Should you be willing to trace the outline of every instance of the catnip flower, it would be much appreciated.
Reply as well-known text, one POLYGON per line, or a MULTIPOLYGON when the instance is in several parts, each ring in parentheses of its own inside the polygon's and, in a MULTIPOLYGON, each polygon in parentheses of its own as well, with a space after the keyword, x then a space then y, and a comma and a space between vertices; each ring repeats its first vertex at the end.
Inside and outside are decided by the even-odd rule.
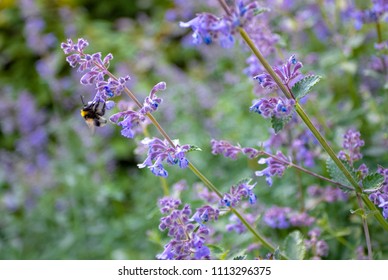
POLYGON ((149 95, 149 96, 146 97, 142 107, 140 111, 141 114, 146 115, 147 113, 151 113, 157 110, 158 106, 161 104, 162 100, 162 99, 156 96, 156 92, 159 91, 164 91, 166 88, 166 83, 164 82, 160 82, 154 86, 149 95))
MULTIPOLYGON (((292 55, 288 60, 286 64, 279 67, 273 68, 274 72, 278 75, 282 82, 285 86, 289 87, 299 79, 300 79, 302 75, 299 71, 303 66, 301 62, 296 59, 295 55, 292 55)), ((255 76, 253 78, 258 81, 259 84, 264 88, 271 90, 278 88, 278 86, 272 76, 269 73, 265 72, 255 76)))
POLYGON ((190 217, 192 213, 190 205, 186 204, 182 209, 178 209, 181 203, 181 201, 168 197, 159 200, 159 206, 161 211, 165 216, 160 219, 159 229, 162 231, 168 230, 168 235, 172 239, 164 246, 164 251, 156 256, 159 259, 169 260, 174 259, 210 259, 210 249, 205 244, 206 239, 210 234, 210 230, 202 223, 209 221, 210 219, 215 220, 218 218, 218 211, 209 206, 204 206, 198 209, 191 219, 190 217), (198 221, 199 227, 194 224, 198 221))
POLYGON ((81 84, 86 85, 94 84, 96 87, 96 94, 93 100, 97 102, 106 100, 121 94, 125 87, 125 83, 131 78, 128 76, 116 78, 109 77, 105 82, 105 77, 108 73, 109 65, 114 56, 110 53, 103 58, 100 52, 89 54, 85 53, 85 49, 89 45, 88 41, 80 37, 76 43, 69 39, 65 42, 61 44, 61 48, 67 56, 66 59, 70 66, 74 68, 78 66, 77 72, 85 72, 80 80, 81 84))
POLYGON ((350 129, 345 133, 344 137, 343 146, 344 150, 341 150, 337 156, 341 159, 346 160, 351 164, 353 164, 353 162, 358 160, 362 158, 362 153, 361 155, 360 148, 366 143, 359 137, 361 136, 360 132, 350 129))
POLYGON ((315 221, 315 219, 304 212, 297 212, 288 207, 283 207, 273 206, 264 212, 263 220, 268 226, 272 228, 285 229, 291 227, 300 227, 311 226, 315 221))
POLYGON ((241 200, 242 198, 246 197, 249 199, 249 203, 251 204, 255 204, 257 199, 256 200, 256 196, 253 192, 254 186, 255 188, 256 183, 252 185, 249 184, 251 180, 243 180, 235 186, 231 186, 230 192, 225 194, 220 203, 223 206, 232 207, 236 207, 241 200))
POLYGON ((355 29, 360 30, 364 24, 372 23, 376 23, 381 20, 388 11, 388 2, 385 0, 372 0, 373 5, 371 9, 363 10, 353 10, 351 14, 355 22, 355 29))
POLYGON ((191 28, 193 32, 192 36, 194 44, 210 44, 217 40, 222 48, 229 48, 233 46, 234 42, 234 34, 237 33, 237 28, 245 25, 253 18, 258 7, 258 2, 253 2, 246 5, 241 0, 237 2, 235 7, 230 10, 232 14, 219 17, 209 13, 203 13, 199 14, 193 19, 187 22, 180 22, 180 27, 187 28, 191 28))
POLYGON ((329 247, 326 241, 317 238, 320 238, 321 232, 319 229, 315 228, 316 229, 313 229, 308 232, 308 237, 309 235, 310 239, 305 240, 306 247, 310 250, 311 250, 312 254, 313 254, 312 259, 317 260, 327 256, 329 252, 329 247))
POLYGON ((254 101, 252 106, 250 107, 250 111, 255 112, 261 115, 265 118, 270 118, 274 117, 279 119, 288 117, 292 114, 295 103, 295 100, 291 99, 287 99, 271 97, 272 98, 263 98, 257 101, 254 101))
POLYGON ((212 150, 212 154, 214 155, 221 154, 225 156, 234 160, 236 160, 237 156, 240 152, 247 156, 249 159, 255 158, 258 156, 259 152, 258 150, 253 148, 247 147, 242 148, 240 145, 236 146, 233 146, 232 144, 225 140, 218 140, 212 139, 211 142, 212 150))
POLYGON ((166 162, 170 165, 178 164, 180 168, 186 168, 189 162, 186 158, 185 153, 190 150, 190 145, 179 145, 178 141, 175 141, 175 147, 172 147, 167 140, 162 140, 158 138, 148 139, 150 138, 145 138, 141 143, 148 146, 148 153, 147 157, 143 163, 138 165, 139 168, 143 168, 148 167, 154 175, 164 177, 168 177, 168 172, 164 168, 163 163, 166 162))
POLYGON ((266 181, 269 186, 272 186, 273 180, 272 182, 272 177, 276 175, 279 177, 283 176, 283 174, 288 165, 287 164, 286 162, 290 162, 290 161, 281 151, 277 151, 276 156, 279 160, 272 157, 265 158, 261 158, 258 162, 260 164, 266 164, 269 166, 268 167, 260 171, 255 172, 256 176, 264 176, 266 177, 266 181))

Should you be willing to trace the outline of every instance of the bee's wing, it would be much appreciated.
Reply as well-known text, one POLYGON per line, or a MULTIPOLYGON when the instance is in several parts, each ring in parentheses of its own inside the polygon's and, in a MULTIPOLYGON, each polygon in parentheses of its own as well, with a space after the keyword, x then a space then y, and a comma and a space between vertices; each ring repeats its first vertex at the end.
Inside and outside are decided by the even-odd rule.
POLYGON ((93 119, 89 119, 85 120, 85 121, 89 128, 91 134, 94 135, 95 131, 95 124, 93 119))

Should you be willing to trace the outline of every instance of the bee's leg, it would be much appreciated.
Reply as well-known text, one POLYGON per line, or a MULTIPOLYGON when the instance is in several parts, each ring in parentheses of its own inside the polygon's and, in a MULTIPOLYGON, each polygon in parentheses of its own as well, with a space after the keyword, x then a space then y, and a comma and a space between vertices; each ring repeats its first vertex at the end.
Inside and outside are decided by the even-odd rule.
POLYGON ((102 101, 103 105, 100 112, 99 113, 100 116, 103 116, 105 114, 106 104, 107 103, 103 102, 102 101))

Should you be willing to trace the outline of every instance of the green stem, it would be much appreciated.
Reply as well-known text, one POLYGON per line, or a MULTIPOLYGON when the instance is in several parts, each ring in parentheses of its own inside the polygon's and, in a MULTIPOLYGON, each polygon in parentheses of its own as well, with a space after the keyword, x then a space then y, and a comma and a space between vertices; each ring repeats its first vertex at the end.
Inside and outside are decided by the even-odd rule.
MULTIPOLYGON (((336 155, 332 148, 328 144, 326 140, 320 133, 313 124, 308 116, 298 102, 295 106, 296 111, 301 118, 310 130, 314 135, 321 145, 344 175, 354 188, 357 194, 362 194, 362 190, 357 182, 336 155)), ((280 79, 255 45, 247 33, 244 29, 240 27, 239 30, 240 34, 252 51, 256 56, 262 64, 265 69, 272 77, 281 90, 288 99, 292 98, 292 95, 283 84, 280 79)), ((377 220, 384 229, 388 231, 388 224, 383 217, 379 211, 375 212, 373 211, 375 216, 377 220)), ((375 210, 376 208, 372 202, 365 202, 369 199, 362 196, 364 202, 370 210, 375 210)))
MULTIPOLYGON (((256 238, 256 239, 268 249, 271 251, 275 251, 276 248, 269 242, 258 232, 253 228, 239 212, 239 211, 232 207, 228 207, 239 219, 246 227, 256 238)), ((219 192, 217 188, 191 163, 190 162, 188 166, 192 172, 203 182, 204 182, 209 189, 217 194, 217 196, 221 198, 222 200, 223 196, 221 192, 219 192)), ((281 254, 282 259, 287 259, 289 258, 285 255, 281 254)))

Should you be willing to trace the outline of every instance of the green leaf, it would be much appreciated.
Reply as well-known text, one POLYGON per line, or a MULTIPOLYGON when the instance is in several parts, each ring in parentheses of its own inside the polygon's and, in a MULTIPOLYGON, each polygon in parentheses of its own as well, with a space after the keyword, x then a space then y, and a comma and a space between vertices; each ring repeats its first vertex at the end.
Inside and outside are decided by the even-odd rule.
POLYGON ((283 129, 286 124, 291 120, 292 116, 289 116, 285 118, 276 118, 274 115, 271 119, 272 127, 274 130, 276 134, 283 129))
POLYGON ((382 187, 381 186, 384 181, 384 176, 376 172, 375 173, 369 174, 362 180, 363 188, 365 193, 372 193, 378 190, 382 187))
MULTIPOLYGON (((331 179, 343 185, 347 186, 352 189, 353 188, 351 184, 346 177, 334 162, 331 158, 328 158, 326 164, 328 173, 330 174, 331 179)), ((347 170, 349 171, 353 178, 357 178, 356 173, 352 167, 351 167, 347 161, 343 160, 341 160, 347 170)), ((350 189, 339 186, 343 191, 348 192, 350 191, 348 190, 350 189)))
POLYGON ((314 75, 310 75, 305 77, 296 83, 295 84, 292 88, 292 90, 291 90, 295 98, 298 100, 307 95, 307 93, 309 93, 312 87, 320 81, 321 77, 322 76, 314 75))
POLYGON ((306 252, 306 247, 303 238, 303 236, 300 231, 293 231, 286 237, 283 244, 284 252, 287 257, 292 260, 303 260, 304 257, 306 252))
POLYGON ((186 152, 198 151, 202 151, 202 149, 197 146, 193 145, 190 145, 190 149, 186 152))
POLYGON ((248 256, 244 255, 240 255, 235 257, 234 256, 233 260, 246 260, 246 257, 248 256))

